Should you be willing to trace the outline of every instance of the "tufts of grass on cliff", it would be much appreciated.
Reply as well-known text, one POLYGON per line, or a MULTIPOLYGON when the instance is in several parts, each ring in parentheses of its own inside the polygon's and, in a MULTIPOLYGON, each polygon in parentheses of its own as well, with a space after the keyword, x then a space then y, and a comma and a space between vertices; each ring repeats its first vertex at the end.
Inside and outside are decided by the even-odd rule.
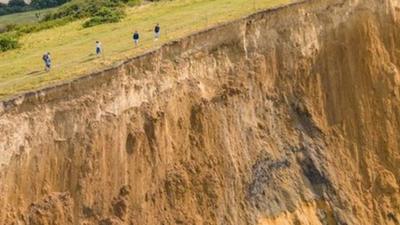
POLYGON ((0 98, 49 85, 62 81, 67 80, 109 67, 121 61, 133 56, 158 47, 164 43, 214 25, 247 15, 257 10, 288 3, 292 0, 174 0, 149 3, 136 7, 129 7, 125 9, 126 16, 119 22, 83 28, 83 24, 89 20, 80 19, 64 25, 24 35, 20 39, 21 45, 18 49, 0 53, 0 98), (53 60, 53 70, 49 73, 43 72, 42 54, 50 50, 53 60), (155 23, 160 23, 162 35, 160 41, 154 41, 152 31, 155 23), (141 34, 140 47, 134 47, 131 36, 134 30, 138 30, 141 34), (96 40, 101 41, 104 49, 103 57, 96 57, 94 53, 96 40))

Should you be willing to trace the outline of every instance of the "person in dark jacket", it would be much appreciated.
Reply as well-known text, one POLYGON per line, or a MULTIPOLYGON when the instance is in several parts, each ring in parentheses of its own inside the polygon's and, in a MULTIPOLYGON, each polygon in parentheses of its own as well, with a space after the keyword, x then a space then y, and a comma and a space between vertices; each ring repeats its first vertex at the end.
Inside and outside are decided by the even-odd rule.
POLYGON ((138 31, 135 31, 133 35, 133 38, 135 46, 138 46, 139 42, 139 38, 140 38, 138 31))
POLYGON ((158 40, 160 37, 160 24, 159 26, 158 22, 154 28, 154 36, 155 40, 158 40))

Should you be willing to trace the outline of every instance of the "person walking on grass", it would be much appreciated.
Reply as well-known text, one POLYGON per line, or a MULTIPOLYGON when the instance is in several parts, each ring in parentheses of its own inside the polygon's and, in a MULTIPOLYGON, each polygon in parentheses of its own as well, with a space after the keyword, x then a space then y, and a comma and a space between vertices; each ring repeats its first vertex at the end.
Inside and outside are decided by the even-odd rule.
POLYGON ((49 72, 51 69, 51 57, 49 52, 46 52, 43 56, 42 58, 44 62, 45 66, 45 71, 49 72))
POLYGON ((160 38, 160 24, 159 26, 158 22, 154 28, 154 37, 156 41, 160 38))
POLYGON ((96 41, 96 55, 99 56, 102 54, 102 46, 100 41, 96 41))
POLYGON ((133 40, 136 47, 138 46, 139 42, 139 37, 140 39, 138 31, 135 31, 133 35, 133 40))

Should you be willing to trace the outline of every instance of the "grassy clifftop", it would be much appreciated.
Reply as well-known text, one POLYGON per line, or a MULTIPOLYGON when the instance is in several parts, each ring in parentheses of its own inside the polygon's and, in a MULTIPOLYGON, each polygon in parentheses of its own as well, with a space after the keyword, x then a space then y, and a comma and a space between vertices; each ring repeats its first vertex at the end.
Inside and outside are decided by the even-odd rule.
POLYGON ((41 13, 39 14, 44 15, 47 13, 51 12, 55 10, 55 8, 51 8, 49 9, 37 10, 33 11, 18 13, 9 15, 1 16, 0 17, 0 28, 9 24, 27 24, 31 23, 36 22, 40 19, 36 17, 36 13, 41 13))
POLYGON ((127 16, 122 22, 97 26, 92 28, 85 29, 81 26, 84 20, 77 21, 64 26, 27 35, 21 39, 22 47, 18 49, 0 54, 0 99, 17 93, 34 89, 60 81, 69 79, 109 67, 115 63, 159 46, 167 41, 181 37, 201 29, 248 14, 257 10, 291 2, 290 0, 175 0, 148 4, 138 7, 129 8, 126 10, 127 16), (46 50, 52 53, 54 69, 49 73, 43 72, 43 65, 41 57, 46 50), (160 23, 162 30, 162 36, 159 41, 153 42, 152 29, 155 23, 160 23), (97 39, 103 43, 104 55, 98 58, 94 56, 94 44, 97 39), (139 47, 134 48, 131 37, 134 30, 138 30, 141 34, 141 42, 139 47))

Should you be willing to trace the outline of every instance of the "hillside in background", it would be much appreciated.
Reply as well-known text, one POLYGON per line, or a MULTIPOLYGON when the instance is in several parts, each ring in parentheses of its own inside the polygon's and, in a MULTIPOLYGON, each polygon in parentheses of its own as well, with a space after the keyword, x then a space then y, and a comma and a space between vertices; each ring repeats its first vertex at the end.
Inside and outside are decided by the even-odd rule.
POLYGON ((41 18, 42 20, 43 16, 55 10, 54 8, 51 9, 37 10, 26 12, 19 13, 8 15, 0 16, 0 28, 7 26, 5 25, 16 24, 28 24, 38 22, 41 18), (38 12, 42 15, 39 17, 35 16, 38 12))

